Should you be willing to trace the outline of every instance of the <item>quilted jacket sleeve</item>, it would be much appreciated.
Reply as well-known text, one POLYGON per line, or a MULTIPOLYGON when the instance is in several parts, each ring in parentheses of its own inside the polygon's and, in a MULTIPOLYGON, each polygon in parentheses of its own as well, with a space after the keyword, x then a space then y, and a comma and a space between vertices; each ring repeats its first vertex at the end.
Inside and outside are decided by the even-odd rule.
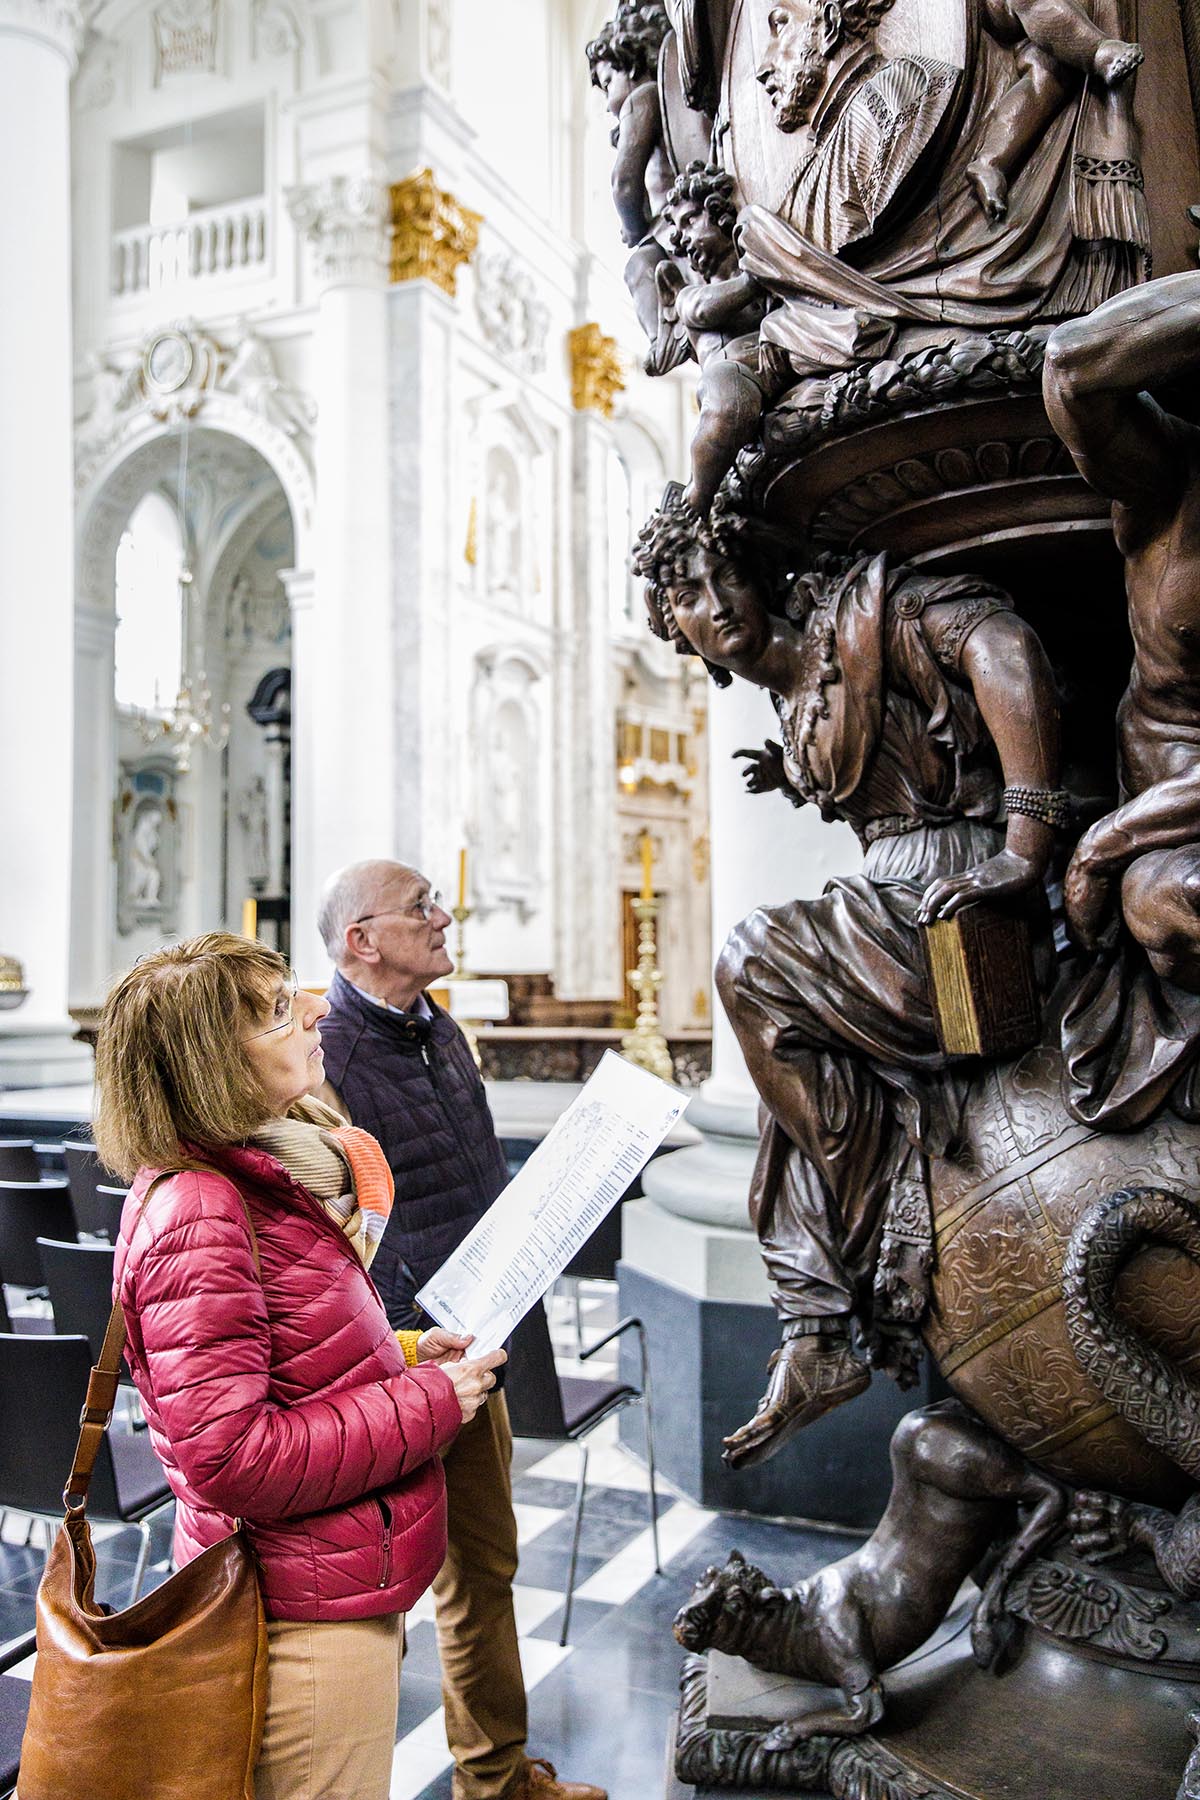
POLYGON ((284 1406, 269 1400, 270 1325, 245 1223, 208 1212, 164 1230, 127 1264, 122 1286, 134 1354, 142 1364, 177 1465, 200 1500, 227 1515, 262 1524, 345 1505, 411 1472, 454 1438, 462 1420, 452 1383, 437 1367, 422 1367, 284 1406))

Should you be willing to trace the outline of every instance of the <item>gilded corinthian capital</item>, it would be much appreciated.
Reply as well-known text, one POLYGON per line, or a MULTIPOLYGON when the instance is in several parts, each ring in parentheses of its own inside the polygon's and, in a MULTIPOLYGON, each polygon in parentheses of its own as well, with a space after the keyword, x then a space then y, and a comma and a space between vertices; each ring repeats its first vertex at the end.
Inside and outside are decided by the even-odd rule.
POLYGON ((395 284, 422 277, 433 282, 452 298, 455 294, 459 266, 469 260, 477 246, 481 216, 461 205, 454 195, 439 187, 428 167, 391 186, 392 249, 390 279, 395 284))
POLYGON ((388 188, 372 175, 336 176, 314 183, 300 184, 286 189, 285 196, 291 218, 301 233, 313 244, 316 274, 324 284, 343 283, 370 285, 383 280, 387 259, 388 188))
POLYGON ((588 322, 570 331, 568 339, 571 367, 573 405, 578 410, 597 410, 605 417, 611 417, 616 395, 624 390, 625 384, 622 360, 616 341, 603 333, 596 322, 588 322))

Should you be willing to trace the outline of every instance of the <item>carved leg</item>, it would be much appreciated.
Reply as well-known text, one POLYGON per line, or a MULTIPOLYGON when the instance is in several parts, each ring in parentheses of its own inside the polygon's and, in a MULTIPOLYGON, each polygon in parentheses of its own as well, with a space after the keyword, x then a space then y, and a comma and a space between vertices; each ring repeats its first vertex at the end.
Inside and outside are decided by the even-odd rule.
POLYGON ((832 1409, 861 1393, 870 1384, 870 1368, 851 1350, 847 1335, 837 1320, 799 1321, 785 1325, 783 1343, 770 1359, 768 1387, 753 1418, 724 1440, 723 1459, 730 1468, 752 1467, 770 1458, 798 1431, 832 1409))
POLYGON ((1007 215, 1008 183, 1017 173, 1071 93, 1071 87, 1052 56, 1043 50, 1027 47, 1017 59, 1023 73, 995 107, 982 139, 978 156, 968 165, 967 176, 985 213, 992 222, 1001 222, 1007 215))
POLYGON ((885 1703, 882 1683, 876 1678, 864 1689, 854 1694, 844 1693, 845 1707, 826 1707, 775 1727, 762 1742, 765 1752, 786 1751, 813 1737, 821 1735, 856 1736, 866 1733, 883 1717, 885 1703))
POLYGON ((1200 1598, 1200 1494, 1189 1499, 1177 1517, 1162 1509, 1125 1500, 1116 1495, 1082 1490, 1076 1495, 1069 1519, 1074 1551, 1092 1562, 1127 1553, 1133 1547, 1145 1548, 1154 1558, 1160 1574, 1174 1592, 1187 1599, 1200 1598))
POLYGON ((972 1650, 980 1666, 997 1670, 1003 1666, 1013 1640, 1013 1629, 1007 1628, 1003 1602, 1008 1583, 1042 1546, 1056 1535, 1067 1514, 1068 1500, 1065 1490, 1055 1481, 1026 1464, 1017 1492, 1011 1495, 1020 1506, 1032 1508, 1023 1525, 1007 1546, 987 1580, 972 1621, 972 1650))
POLYGON ((752 440, 758 429, 764 406, 763 389, 740 365, 717 354, 707 362, 699 385, 700 419, 691 444, 691 480, 684 494, 688 504, 706 516, 723 477, 729 472, 739 451, 752 440))
POLYGON ((1192 993, 1200 992, 1200 851, 1193 845, 1178 849, 1149 852, 1141 856, 1127 868, 1121 880, 1121 906, 1129 931, 1143 946, 1157 975, 1192 993))

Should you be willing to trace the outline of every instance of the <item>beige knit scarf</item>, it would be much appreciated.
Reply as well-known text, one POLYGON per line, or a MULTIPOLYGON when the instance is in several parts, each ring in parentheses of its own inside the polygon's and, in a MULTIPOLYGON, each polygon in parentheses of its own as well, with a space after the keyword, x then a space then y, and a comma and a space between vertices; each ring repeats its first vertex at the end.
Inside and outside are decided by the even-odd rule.
POLYGON ((369 1267, 391 1211, 395 1191, 390 1169, 377 1141, 362 1129, 347 1125, 342 1116, 315 1098, 296 1103, 285 1118, 268 1121, 251 1135, 250 1142, 277 1159, 294 1179, 316 1198, 345 1235, 365 1267, 369 1267))

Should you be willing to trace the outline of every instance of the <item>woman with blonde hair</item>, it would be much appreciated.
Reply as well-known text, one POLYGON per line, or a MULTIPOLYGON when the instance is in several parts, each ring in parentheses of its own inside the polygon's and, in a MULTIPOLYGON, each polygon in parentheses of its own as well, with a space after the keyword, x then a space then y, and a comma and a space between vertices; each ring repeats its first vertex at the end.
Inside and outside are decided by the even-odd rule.
POLYGON ((151 953, 117 982, 106 1004, 97 1041, 96 1141, 103 1161, 131 1183, 116 1254, 116 1290, 126 1318, 128 1359, 155 1446, 177 1500, 174 1554, 181 1564, 243 1524, 257 1560, 269 1641, 265 1731, 255 1775, 256 1800, 386 1800, 391 1779, 402 1615, 432 1581, 446 1553, 444 1482, 439 1453, 485 1400, 504 1352, 465 1361, 467 1341, 439 1330, 396 1337, 365 1269, 391 1204, 391 1174, 376 1142, 307 1098, 324 1078, 318 1026, 328 1003, 302 989, 277 952, 239 937, 216 932, 151 953))

